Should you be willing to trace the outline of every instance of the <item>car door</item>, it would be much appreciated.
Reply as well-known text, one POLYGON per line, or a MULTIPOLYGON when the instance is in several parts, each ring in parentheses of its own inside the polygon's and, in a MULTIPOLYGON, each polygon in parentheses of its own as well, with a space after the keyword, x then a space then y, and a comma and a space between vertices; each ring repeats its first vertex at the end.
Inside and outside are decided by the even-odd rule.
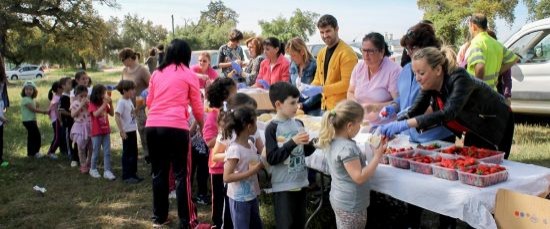
POLYGON ((19 78, 25 80, 32 79, 31 75, 30 77, 30 72, 31 68, 29 66, 25 66, 25 67, 20 68, 19 73, 19 78))

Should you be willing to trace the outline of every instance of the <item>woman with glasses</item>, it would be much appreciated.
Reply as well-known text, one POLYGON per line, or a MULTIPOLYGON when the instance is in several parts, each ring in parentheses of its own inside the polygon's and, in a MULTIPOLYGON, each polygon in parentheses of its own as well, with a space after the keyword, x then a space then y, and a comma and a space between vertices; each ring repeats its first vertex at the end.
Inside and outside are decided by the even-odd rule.
POLYGON ((201 89, 203 89, 209 86, 218 76, 217 72, 212 68, 211 63, 211 57, 209 53, 207 52, 201 52, 198 57, 198 61, 199 63, 190 67, 191 70, 196 73, 196 75, 199 80, 199 85, 201 89))
POLYGON ((389 59, 390 54, 388 46, 385 41, 383 36, 379 33, 374 32, 368 34, 363 38, 361 50, 364 58, 358 62, 354 68, 351 75, 350 85, 347 94, 347 99, 353 100, 361 104, 365 110, 365 120, 372 124, 379 124, 383 121, 378 117, 379 110, 394 100, 398 96, 397 87, 397 78, 401 70, 400 66, 389 59))

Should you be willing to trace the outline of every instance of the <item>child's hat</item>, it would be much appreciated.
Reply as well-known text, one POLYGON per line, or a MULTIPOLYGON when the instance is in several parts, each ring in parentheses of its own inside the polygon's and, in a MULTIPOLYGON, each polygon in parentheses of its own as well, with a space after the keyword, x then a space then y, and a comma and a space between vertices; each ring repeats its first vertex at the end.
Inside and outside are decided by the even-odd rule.
POLYGON ((24 87, 31 86, 35 88, 36 88, 36 84, 32 81, 26 81, 23 86, 24 87))

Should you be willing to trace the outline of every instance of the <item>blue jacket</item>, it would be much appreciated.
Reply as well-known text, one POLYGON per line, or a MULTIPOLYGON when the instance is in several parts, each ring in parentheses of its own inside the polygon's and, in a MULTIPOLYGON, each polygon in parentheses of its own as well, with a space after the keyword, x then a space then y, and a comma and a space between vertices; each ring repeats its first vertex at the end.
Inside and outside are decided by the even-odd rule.
MULTIPOLYGON (((299 102, 301 102, 303 106, 303 109, 306 114, 309 114, 310 111, 314 111, 320 109, 322 96, 321 94, 315 96, 309 97, 306 100, 304 97, 300 96, 299 102)), ((311 84, 315 76, 317 66, 315 58, 311 58, 308 64, 305 68, 301 77, 301 83, 307 84, 311 84)), ((291 84, 296 87, 296 80, 299 76, 299 70, 298 66, 295 62, 291 62, 290 69, 289 67, 291 84)))

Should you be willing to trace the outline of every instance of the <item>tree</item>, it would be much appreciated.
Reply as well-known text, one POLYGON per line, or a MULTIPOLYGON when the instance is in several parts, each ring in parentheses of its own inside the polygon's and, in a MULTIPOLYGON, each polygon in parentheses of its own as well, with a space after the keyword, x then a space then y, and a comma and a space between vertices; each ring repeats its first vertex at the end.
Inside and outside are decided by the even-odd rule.
POLYGON ((497 0, 417 0, 418 8, 424 11, 424 18, 430 20, 434 23, 436 34, 442 39, 444 43, 455 45, 460 41, 464 41, 464 37, 468 33, 466 19, 474 13, 481 13, 485 14, 488 20, 488 25, 490 29, 495 30, 495 21, 498 17, 504 19, 507 24, 511 25, 515 19, 513 12, 519 1, 515 0, 499 1, 497 0))
POLYGON ((129 47, 134 49, 135 51, 143 53, 148 53, 147 51, 150 47, 154 47, 161 41, 165 40, 167 36, 168 32, 165 28, 159 25, 154 25, 150 20, 144 21, 144 19, 134 15, 129 14, 124 16, 124 18, 120 24, 121 29, 119 38, 121 43, 122 47, 129 47))
POLYGON ((225 22, 231 22, 237 25, 238 19, 237 21, 238 15, 233 9, 226 7, 222 1, 211 1, 208 6, 206 11, 201 11, 201 16, 198 24, 213 24, 218 26, 222 26, 225 22))
POLYGON ((528 9, 530 19, 533 20, 538 20, 550 17, 550 0, 523 0, 526 5, 528 9))
POLYGON ((309 36, 313 35, 316 29, 315 23, 320 14, 314 12, 304 11, 297 9, 293 13, 293 15, 288 20, 280 16, 276 18, 269 22, 262 20, 259 21, 259 24, 262 29, 262 35, 266 37, 276 37, 285 42, 289 40, 294 37, 298 37, 302 38, 306 43, 309 39, 309 36))

